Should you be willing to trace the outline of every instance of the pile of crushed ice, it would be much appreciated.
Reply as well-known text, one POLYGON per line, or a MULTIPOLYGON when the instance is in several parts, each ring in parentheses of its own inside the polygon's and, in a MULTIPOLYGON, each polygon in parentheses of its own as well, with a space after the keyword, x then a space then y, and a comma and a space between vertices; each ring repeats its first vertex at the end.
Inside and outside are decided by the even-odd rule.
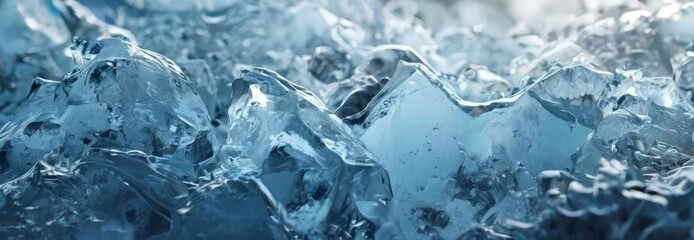
POLYGON ((511 0, 507 1, 325 0, 113 0, 0 0, 0 192, 0 238, 97 239, 107 236, 117 239, 694 239, 694 3, 660 0, 511 0))

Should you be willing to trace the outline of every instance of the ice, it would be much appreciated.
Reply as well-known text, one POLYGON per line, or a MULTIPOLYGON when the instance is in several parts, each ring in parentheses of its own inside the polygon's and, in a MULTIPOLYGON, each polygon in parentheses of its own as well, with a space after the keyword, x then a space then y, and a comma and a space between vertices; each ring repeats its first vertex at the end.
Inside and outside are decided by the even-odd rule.
POLYGON ((208 239, 223 238, 239 238, 286 239, 290 238, 282 225, 278 224, 274 219, 280 212, 275 206, 276 202, 259 181, 252 179, 244 180, 217 180, 198 187, 190 196, 179 203, 178 209, 173 218, 173 228, 168 236, 181 239, 194 238, 204 238, 208 239))
POLYGON ((388 175, 384 169, 376 162, 374 157, 340 120, 329 112, 321 101, 303 88, 266 69, 255 68, 243 70, 232 86, 232 102, 229 111, 230 121, 227 141, 217 153, 215 174, 231 177, 242 175, 254 175, 264 183, 269 192, 286 211, 281 217, 296 237, 342 238, 371 238, 381 225, 389 222, 389 210, 392 199, 388 175))
POLYGON ((0 5, 0 11, 5 18, 0 25, 0 31, 17 37, 5 38, 5 43, 0 46, 0 101, 0 122, 4 123, 9 120, 19 104, 29 92, 34 77, 39 77, 51 79, 59 79, 72 68, 72 61, 66 48, 68 47, 73 36, 78 36, 91 40, 108 37, 122 37, 136 41, 131 32, 124 29, 105 23, 97 18, 86 8, 73 0, 59 1, 11 1, 3 1, 0 5))
POLYGON ((28 32, 26 36, 15 38, 8 38, 6 43, 2 46, 4 62, 9 63, 13 55, 34 51, 39 51, 42 49, 31 49, 34 48, 48 48, 67 43, 71 39, 66 25, 61 19, 59 13, 50 7, 40 3, 40 1, 21 1, 9 0, 3 2, 1 6, 2 11, 6 19, 0 26, 7 33, 13 32, 17 33, 28 32))
POLYGON ((694 51, 687 51, 680 56, 681 60, 676 62, 681 62, 674 66, 674 80, 678 88, 685 93, 690 102, 694 102, 694 96, 692 90, 694 87, 694 51))
POLYGON ((193 1, 183 0, 176 4, 170 4, 169 0, 125 0, 126 3, 133 6, 137 8, 146 9, 151 9, 159 11, 185 11, 196 10, 213 11, 219 9, 223 9, 231 7, 238 1, 234 0, 211 0, 193 1))
POLYGON ((694 180, 694 50, 692 24, 694 5, 691 1, 651 0, 482 1, 414 0, 253 0, 111 0, 5 0, 0 2, 0 187, 0 238, 133 239, 560 239, 692 239, 692 188, 694 180))
POLYGON ((326 83, 330 83, 345 79, 351 76, 353 69, 352 63, 350 61, 350 57, 347 53, 328 46, 320 46, 315 48, 314 52, 308 62, 308 71, 318 80, 326 83))
POLYGON ((669 64, 660 60, 665 57, 661 55, 657 41, 652 29, 647 28, 648 15, 645 16, 638 13, 626 12, 621 17, 607 18, 587 27, 584 31, 580 33, 577 43, 595 56, 607 70, 622 69, 630 70, 645 69, 649 69, 644 74, 648 76, 660 76, 667 75, 669 71, 669 64))
POLYGON ((620 88, 620 82, 612 82, 613 74, 607 72, 599 71, 589 64, 571 63, 567 66, 556 66, 538 81, 538 85, 529 91, 529 94, 541 103, 543 107, 558 117, 570 122, 576 122, 588 128, 595 128, 603 116, 604 108, 612 101, 616 101, 615 97, 610 95, 612 90, 620 88))
POLYGON ((99 41, 85 41, 77 39, 72 48, 77 67, 61 81, 38 79, 34 81, 31 94, 17 113, 18 118, 4 126, 2 133, 2 168, 3 190, 7 196, 16 196, 3 204, 4 219, 16 216, 22 221, 5 222, 9 236, 37 237, 41 229, 73 238, 92 238, 100 234, 109 233, 125 238, 165 235, 170 231, 169 221, 175 209, 174 198, 187 193, 183 180, 195 180, 197 176, 194 165, 211 157, 216 144, 206 107, 180 68, 161 55, 138 48, 121 39, 106 39, 99 41), (26 210, 15 211, 18 207, 26 210))
POLYGON ((511 95, 515 88, 512 87, 512 83, 491 71, 487 67, 479 65, 470 65, 462 72, 461 77, 453 75, 448 75, 441 78, 444 80, 448 80, 447 82, 454 86, 455 89, 458 96, 467 100, 480 102, 498 99, 511 95))
POLYGON ((138 159, 122 152, 111 152, 95 151, 74 168, 64 168, 48 163, 56 161, 55 157, 50 157, 40 161, 19 178, 3 183, 0 188, 5 195, 0 212, 3 218, 1 235, 31 238, 45 236, 45 231, 68 238, 83 239, 92 238, 106 234, 122 238, 142 238, 165 235, 169 228, 167 218, 162 216, 158 209, 137 195, 151 191, 165 192, 164 184, 156 185, 155 181, 150 181, 150 185, 144 186, 137 181, 146 178, 153 180, 157 175, 138 159), (128 186, 125 182, 140 185, 138 186, 128 186), (103 160, 105 156, 112 160, 103 160), (153 187, 162 187, 154 191, 153 187), (115 159, 119 162, 109 162, 115 159), (72 174, 79 171, 79 175, 72 174), (112 172, 108 170, 121 170, 112 172))
POLYGON ((625 166, 620 162, 615 160, 609 161, 603 159, 599 173, 590 187, 572 181, 555 203, 551 203, 541 214, 537 215, 538 223, 532 227, 525 229, 519 228, 513 237, 518 238, 538 237, 543 238, 561 238, 569 236, 587 239, 596 237, 609 236, 616 238, 686 238, 690 235, 692 220, 689 214, 690 210, 688 206, 692 202, 691 193, 687 191, 683 192, 667 184, 659 183, 646 184, 636 171, 625 166), (616 224, 619 228, 613 228, 616 224))
POLYGON ((520 46, 508 38, 497 38, 488 35, 487 31, 481 32, 481 25, 477 25, 478 29, 473 26, 468 28, 449 28, 445 29, 436 35, 436 39, 439 44, 437 51, 439 55, 447 60, 444 69, 450 73, 460 73, 466 69, 468 65, 483 65, 500 75, 505 76, 509 74, 511 60, 522 53, 520 46))
POLYGON ((413 49, 409 47, 401 45, 381 45, 381 46, 371 49, 362 63, 355 69, 355 73, 351 78, 331 84, 328 89, 324 93, 322 98, 327 99, 326 104, 330 109, 335 111, 336 115, 342 118, 358 113, 365 109, 366 105, 383 87, 394 73, 399 62, 421 63, 429 66, 427 62, 413 49))
POLYGON ((4 42, 0 47, 0 102, 2 106, 0 110, 0 122, 7 122, 11 117, 11 113, 16 110, 18 104, 29 92, 33 78, 38 76, 46 78, 59 78, 63 73, 61 62, 70 62, 60 50, 61 46, 68 44, 71 36, 66 25, 61 19, 59 14, 48 6, 40 3, 42 1, 21 1, 9 0, 0 3, 0 12, 4 17, 0 24, 0 30, 4 36, 16 35, 18 37, 8 38, 4 37, 4 42))
MULTIPOLYGON (((187 5, 197 5, 197 1, 184 1, 184 4, 176 5, 182 9, 171 11, 154 7, 147 7, 142 10, 152 15, 139 21, 132 21, 125 23, 131 28, 138 30, 138 38, 143 46, 163 54, 175 60, 196 59, 206 59, 216 77, 223 78, 227 75, 233 75, 238 66, 255 65, 274 69, 280 72, 287 71, 296 60, 295 55, 311 55, 317 47, 327 46, 342 51, 351 50, 351 46, 357 45, 362 34, 358 26, 327 11, 319 5, 308 2, 292 6, 280 3, 247 4, 243 1, 226 1, 219 3, 228 6, 224 8, 217 8, 213 11, 193 12, 194 7, 183 7, 187 5), (224 30, 228 28, 236 29, 233 34, 224 30), (226 49, 246 49, 246 51, 230 51, 226 49), (172 37, 181 41, 169 41, 172 37)), ((142 1, 157 6, 167 6, 156 1, 142 1)))
POLYGON ((386 85, 390 78, 381 78, 379 81, 370 75, 369 76, 357 80, 363 80, 364 85, 358 88, 353 90, 345 97, 343 102, 336 108, 335 113, 338 117, 345 118, 357 114, 363 111, 367 106, 370 100, 386 85))
POLYGON ((211 157, 213 148, 216 144, 206 107, 181 70, 169 60, 155 53, 138 48, 123 40, 117 39, 106 39, 99 41, 76 40, 73 50, 77 68, 60 82, 37 79, 32 88, 32 93, 16 114, 18 118, 4 127, 2 141, 5 161, 10 169, 3 168, 2 179, 9 179, 19 176, 47 154, 56 154, 67 167, 85 155, 90 148, 137 149, 151 155, 162 156, 185 156, 195 163, 211 157))
MULTIPOLYGON (((509 189, 518 189, 520 182, 530 180, 544 169, 573 169, 572 156, 585 142, 592 130, 556 116, 527 94, 519 95, 494 102, 480 103, 468 102, 457 97, 449 85, 439 79, 423 65, 401 64, 393 78, 369 104, 363 116, 359 116, 363 121, 353 127, 367 147, 373 152, 390 174, 396 208, 400 215, 402 229, 407 236, 420 236, 417 232, 449 239, 460 234, 459 229, 467 229, 475 218, 504 197, 509 189), (431 208, 450 218, 449 224, 433 224, 415 210, 421 208, 431 208), (552 139, 562 139, 560 144, 552 139)), ((542 80, 550 89, 557 90, 550 82, 564 82, 572 80, 563 78, 542 80)), ((531 91, 538 89, 542 86, 537 85, 531 91)))

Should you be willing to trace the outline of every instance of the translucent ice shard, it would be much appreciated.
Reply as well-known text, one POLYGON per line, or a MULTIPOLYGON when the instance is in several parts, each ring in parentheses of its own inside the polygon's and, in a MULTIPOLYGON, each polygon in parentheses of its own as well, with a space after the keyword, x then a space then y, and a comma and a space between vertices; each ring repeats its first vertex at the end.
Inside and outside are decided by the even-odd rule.
POLYGON ((390 221, 389 209, 392 198, 388 175, 371 154, 336 116, 330 114, 322 103, 312 94, 301 87, 268 70, 256 68, 242 71, 241 76, 232 86, 232 103, 229 109, 230 125, 227 143, 222 146, 217 154, 217 167, 214 171, 215 175, 227 176, 254 175, 264 183, 269 192, 287 212, 280 218, 295 235, 307 237, 348 238, 370 238, 384 224, 390 221))
POLYGON ((211 129, 209 117, 205 106, 179 67, 161 55, 138 48, 119 38, 88 42, 77 40, 73 48, 77 68, 60 82, 38 79, 33 86, 31 95, 17 113, 18 118, 4 127, 2 141, 3 161, 9 165, 9 169, 3 168, 2 178, 20 175, 36 162, 48 154, 57 154, 64 164, 69 164, 84 156, 90 148, 136 149, 155 156, 183 156, 194 163, 200 162, 210 157, 216 142, 211 129))
MULTIPOLYGON (((572 155, 584 144, 591 130, 556 116, 531 97, 523 93, 511 97, 484 103, 467 102, 457 97, 449 85, 439 79, 425 67, 421 65, 402 64, 382 91, 369 104, 365 111, 350 118, 359 124, 352 126, 367 146, 378 158, 390 174, 394 195, 394 205, 400 216, 402 230, 408 236, 430 235, 445 238, 457 237, 461 229, 465 229, 489 207, 504 198, 509 190, 531 187, 535 175, 546 169, 573 169, 572 155), (444 222, 429 221, 431 213, 449 220, 444 222)), ((546 79, 546 81, 567 81, 564 79, 546 79)))

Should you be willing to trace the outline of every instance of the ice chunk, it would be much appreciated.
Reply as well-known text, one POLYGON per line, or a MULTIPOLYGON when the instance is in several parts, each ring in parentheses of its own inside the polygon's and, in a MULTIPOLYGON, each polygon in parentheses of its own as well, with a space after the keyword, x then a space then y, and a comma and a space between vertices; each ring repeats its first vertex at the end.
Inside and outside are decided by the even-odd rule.
POLYGON ((275 73, 265 69, 255 68, 241 71, 241 78, 235 81, 232 87, 232 104, 229 109, 230 125, 227 143, 221 147, 217 155, 217 167, 213 173, 218 176, 254 175, 264 183, 269 192, 287 212, 281 219, 296 236, 311 237, 322 237, 369 238, 383 224, 389 222, 389 209, 392 198, 388 175, 371 154, 336 116, 332 115, 315 96, 301 87, 292 83, 275 73))
POLYGON ((692 137, 692 118, 694 118, 691 114, 694 108, 680 93, 671 78, 637 78, 634 82, 634 91, 631 91, 621 97, 618 108, 627 110, 636 114, 647 116, 651 119, 653 126, 640 133, 645 135, 649 135, 655 138, 660 142, 673 146, 679 146, 683 150, 689 152, 691 148, 692 137))
MULTIPOLYGON (((237 76, 238 69, 250 66, 264 67, 278 72, 310 90, 331 106, 332 111, 345 99, 334 97, 332 89, 348 86, 350 92, 356 83, 346 80, 351 77, 359 60, 353 58, 361 59, 366 51, 357 45, 363 43, 366 37, 363 28, 325 9, 320 2, 300 2, 249 4, 243 1, 224 1, 225 8, 217 8, 213 11, 194 11, 194 7, 177 10, 152 8, 146 7, 137 11, 125 11, 126 16, 134 16, 125 20, 125 26, 135 31, 142 46, 160 53, 178 62, 185 62, 192 59, 205 60, 217 83, 228 84, 237 76), (141 17, 142 13, 147 13, 145 17, 141 17), (228 29, 234 29, 233 33, 228 29)), ((217 122, 226 123, 227 115, 214 113, 213 119, 217 122)), ((228 92, 219 92, 218 98, 223 99, 228 98, 228 92)), ((193 2, 185 2, 184 4, 198 4, 193 2)), ((219 109, 227 109, 228 105, 219 109)))
POLYGON ((692 106, 676 89, 671 79, 661 78, 637 78, 633 81, 631 90, 619 98, 613 112, 605 116, 598 126, 596 133, 592 138, 593 146, 601 150, 604 157, 611 157, 623 159, 628 159, 645 174, 664 174, 679 166, 688 159, 687 155, 691 153, 692 129, 691 117, 692 106))
POLYGON ((2 173, 2 178, 20 175, 47 153, 58 154, 68 164, 84 156, 89 148, 136 149, 155 156, 184 156, 195 164, 212 156, 212 150, 216 144, 206 107, 179 67, 161 55, 138 48, 121 39, 106 39, 101 41, 86 42, 78 40, 74 46, 76 69, 60 82, 38 80, 34 86, 32 93, 17 114, 18 118, 4 128, 2 141, 3 161, 7 163, 12 171, 2 173))
POLYGON ((538 85, 528 92, 543 105, 545 109, 551 112, 556 116, 570 122, 577 122, 584 126, 591 128, 595 128, 603 115, 603 109, 608 105, 610 101, 617 101, 616 97, 610 95, 613 90, 618 88, 619 82, 612 82, 613 74, 607 72, 599 71, 589 64, 577 63, 571 63, 567 66, 559 66, 552 69, 538 81, 538 85))
POLYGON ((484 210, 502 199, 508 191, 518 187, 518 179, 531 179, 544 169, 573 169, 572 156, 586 140, 591 130, 564 120, 555 116, 526 94, 484 103, 467 102, 457 97, 449 86, 438 78, 422 65, 402 64, 389 83, 369 104, 354 129, 366 145, 378 158, 385 169, 389 171, 394 194, 395 207, 400 216, 401 227, 407 236, 416 236, 420 233, 447 238, 457 237, 462 229, 469 229, 472 219, 481 214, 478 209, 484 210), (448 224, 435 224, 426 220, 419 209, 440 213, 449 219, 448 224))

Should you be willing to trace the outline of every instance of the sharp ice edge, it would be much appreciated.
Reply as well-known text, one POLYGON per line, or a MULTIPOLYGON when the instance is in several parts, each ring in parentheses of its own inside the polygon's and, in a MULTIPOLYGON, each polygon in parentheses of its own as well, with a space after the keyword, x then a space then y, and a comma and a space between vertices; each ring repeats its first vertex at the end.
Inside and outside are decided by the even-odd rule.
POLYGON ((0 49, 0 182, 0 236, 8 238, 61 238, 90 239, 107 235, 119 238, 406 239, 504 239, 605 238, 628 239, 692 238, 694 123, 692 22, 693 2, 629 1, 614 2, 570 1, 560 6, 548 1, 471 2, 369 1, 348 4, 338 1, 182 1, 174 4, 160 0, 112 2, 64 0, 6 1, 0 3, 3 20, 0 31, 9 33, 0 49), (472 21, 450 12, 469 11, 472 21))

